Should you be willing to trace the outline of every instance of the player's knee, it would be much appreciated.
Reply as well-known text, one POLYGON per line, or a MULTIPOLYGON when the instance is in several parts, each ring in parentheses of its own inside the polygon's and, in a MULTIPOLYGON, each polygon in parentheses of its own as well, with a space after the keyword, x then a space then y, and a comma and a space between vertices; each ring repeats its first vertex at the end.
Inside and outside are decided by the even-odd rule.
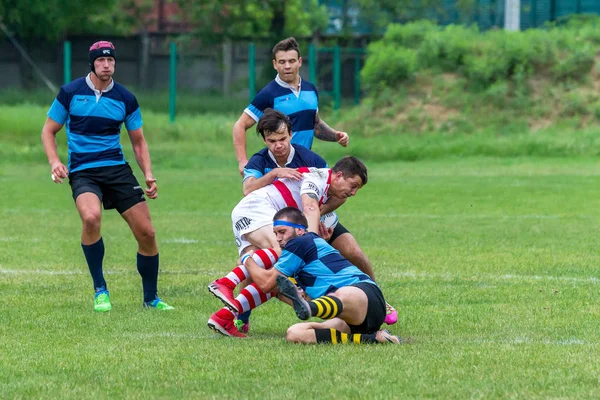
POLYGON ((299 343, 299 336, 295 325, 288 328, 286 334, 286 341, 290 342, 291 343, 299 343))
POLYGON ((88 212, 82 213, 81 217, 84 230, 89 231, 96 231, 100 229, 101 221, 101 213, 92 212, 88 212))
POLYGON ((288 328, 286 335, 286 341, 293 343, 310 343, 311 341, 309 335, 309 330, 305 329, 304 324, 296 324, 288 328))
POLYGON ((154 227, 150 226, 142 230, 139 234, 139 241, 148 244, 154 243, 155 241, 155 232, 154 227))

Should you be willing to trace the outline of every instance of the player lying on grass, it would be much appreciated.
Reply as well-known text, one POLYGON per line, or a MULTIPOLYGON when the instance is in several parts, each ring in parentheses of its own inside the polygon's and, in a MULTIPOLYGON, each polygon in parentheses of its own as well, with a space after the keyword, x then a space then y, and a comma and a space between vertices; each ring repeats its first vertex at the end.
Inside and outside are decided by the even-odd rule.
MULTIPOLYGON (((274 214, 281 209, 290 206, 303 210, 311 230, 318 233, 320 222, 320 205, 329 201, 340 205, 346 199, 355 195, 360 188, 367 183, 367 168, 357 157, 347 156, 340 159, 332 169, 304 168, 297 169, 303 177, 299 180, 282 178, 245 196, 232 211, 232 223, 239 254, 258 249, 279 248, 272 227, 274 214)), ((259 304, 264 301, 267 294, 259 294, 256 285, 253 284, 242 290, 237 301, 233 295, 234 288, 243 280, 249 277, 245 268, 241 266, 236 268, 223 279, 213 281, 209 286, 209 291, 221 300, 230 308, 239 314, 248 310, 239 308, 240 302, 252 298, 259 304)), ((209 326, 221 333, 237 336, 237 329, 234 325, 234 315, 231 313, 231 319, 224 320, 219 324, 215 324, 216 319, 209 320, 209 326)))
POLYGON ((288 207, 277 212, 273 219, 274 231, 282 251, 281 255, 273 268, 267 269, 261 268, 249 254, 242 255, 242 260, 256 285, 265 293, 276 291, 290 300, 297 315, 302 321, 316 316, 326 322, 311 322, 295 324, 287 330, 286 340, 296 343, 331 343, 335 344, 356 343, 401 343, 399 338, 380 328, 384 321, 386 313, 385 302, 382 292, 374 281, 343 257, 322 238, 309 228, 306 217, 296 208, 288 207), (288 277, 293 277, 312 300, 306 301, 288 277))
MULTIPOLYGON (((258 122, 257 129, 257 134, 261 135, 266 147, 252 156, 245 167, 243 173, 243 194, 247 195, 256 190, 271 184, 277 179, 287 178, 300 180, 303 176, 296 168, 303 167, 328 168, 327 163, 321 156, 305 147, 291 142, 293 136, 291 119, 283 113, 267 107, 258 122)), ((331 236, 327 241, 355 266, 375 280, 374 270, 367 256, 362 250, 354 237, 341 223, 337 222, 333 227, 331 236)), ((386 324, 394 324, 397 320, 397 313, 393 307, 386 303, 386 324)), ((242 331, 247 334, 249 314, 245 313, 238 316, 242 323, 242 331)), ((331 202, 321 204, 320 211, 322 216, 329 213, 332 209, 331 202)), ((336 221, 337 215, 330 215, 336 221)))

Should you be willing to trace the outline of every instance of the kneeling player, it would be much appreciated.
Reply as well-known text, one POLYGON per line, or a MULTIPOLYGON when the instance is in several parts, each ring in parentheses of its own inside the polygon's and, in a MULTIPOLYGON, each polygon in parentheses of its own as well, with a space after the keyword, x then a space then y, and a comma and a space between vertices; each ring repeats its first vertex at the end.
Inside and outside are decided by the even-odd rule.
POLYGON ((319 323, 313 322, 296 324, 288 329, 286 339, 291 342, 304 343, 400 343, 400 339, 385 330, 380 330, 386 315, 385 301, 382 292, 374 281, 343 257, 323 239, 313 232, 307 232, 308 221, 297 208, 287 207, 277 212, 273 219, 273 228, 277 239, 282 249, 281 255, 273 268, 267 270, 259 267, 250 255, 243 255, 242 260, 254 282, 265 294, 276 289, 284 296, 290 300, 298 317, 304 321, 315 316, 329 321, 319 323), (293 277, 312 300, 307 302, 300 295, 296 287, 287 277, 293 277))

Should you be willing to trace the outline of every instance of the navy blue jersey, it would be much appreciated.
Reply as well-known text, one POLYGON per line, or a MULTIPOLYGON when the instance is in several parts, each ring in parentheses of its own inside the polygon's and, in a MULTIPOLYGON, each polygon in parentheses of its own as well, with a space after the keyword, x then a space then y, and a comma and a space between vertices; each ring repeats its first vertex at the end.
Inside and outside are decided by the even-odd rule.
MULTIPOLYGON (((324 168, 328 168, 326 161, 320 156, 314 152, 302 146, 298 145, 292 144, 290 150, 290 154, 284 167, 293 168, 307 167, 324 168)), ((245 167, 243 180, 252 177, 259 179, 273 169, 278 167, 274 156, 269 152, 268 148, 264 148, 252 156, 245 167)))
POLYGON ((308 81, 301 80, 299 93, 292 90, 289 84, 285 83, 278 77, 265 86, 255 97, 251 103, 245 110, 246 113, 258 122, 265 109, 272 108, 281 112, 289 116, 292 126, 292 143, 301 145, 309 149, 312 147, 316 114, 318 110, 318 93, 316 87, 308 81))
POLYGON ((376 285, 367 274, 363 273, 359 268, 353 265, 316 233, 308 232, 303 235, 290 240, 283 249, 282 253, 274 267, 287 277, 294 277, 299 285, 313 299, 323 296, 340 288, 361 282, 366 282, 376 285))
POLYGON ((121 85, 113 81, 109 87, 98 97, 88 76, 77 79, 61 88, 56 98, 48 111, 48 117, 60 124, 66 124, 66 128, 68 144, 68 168, 71 173, 89 168, 125 164, 125 160, 120 142, 121 125, 124 121, 127 130, 135 130, 142 126, 141 112, 137 101, 134 95, 121 85))

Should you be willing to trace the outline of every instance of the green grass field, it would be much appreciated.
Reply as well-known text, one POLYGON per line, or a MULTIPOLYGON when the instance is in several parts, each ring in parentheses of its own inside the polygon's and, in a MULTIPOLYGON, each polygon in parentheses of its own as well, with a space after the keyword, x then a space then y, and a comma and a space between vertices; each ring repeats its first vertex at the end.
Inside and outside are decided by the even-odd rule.
MULTIPOLYGON (((302 346, 284 342, 285 328, 298 321, 290 308, 274 300, 254 311, 250 339, 242 341, 217 336, 205 326, 208 318, 221 304, 206 291, 207 283, 231 269, 236 256, 229 213, 242 195, 230 142, 231 117, 190 118, 169 128, 164 116, 147 115, 147 134, 160 187, 159 199, 150 203, 161 255, 160 295, 177 310, 163 313, 141 310, 141 282, 135 267, 136 244, 125 223, 114 211, 104 213, 105 268, 114 309, 108 314, 92 312, 92 285, 79 243, 80 223, 67 185, 53 185, 38 142, 45 108, 32 109, 42 117, 14 123, 26 108, 0 107, 0 119, 7 133, 0 138, 0 367, 0 398, 458 398, 600 398, 598 317, 600 204, 598 189, 600 166, 594 158, 434 157, 416 162, 379 161, 367 152, 370 183, 340 210, 340 219, 354 234, 371 259, 387 300, 398 309, 400 319, 390 330, 407 341, 403 346, 302 346)), ((317 144, 331 164, 342 151, 327 144, 317 144)), ((367 139, 358 137, 347 152, 360 154, 367 139)), ((257 139, 250 139, 252 150, 261 146, 257 139)), ((123 142, 133 163, 127 140, 123 142)))

